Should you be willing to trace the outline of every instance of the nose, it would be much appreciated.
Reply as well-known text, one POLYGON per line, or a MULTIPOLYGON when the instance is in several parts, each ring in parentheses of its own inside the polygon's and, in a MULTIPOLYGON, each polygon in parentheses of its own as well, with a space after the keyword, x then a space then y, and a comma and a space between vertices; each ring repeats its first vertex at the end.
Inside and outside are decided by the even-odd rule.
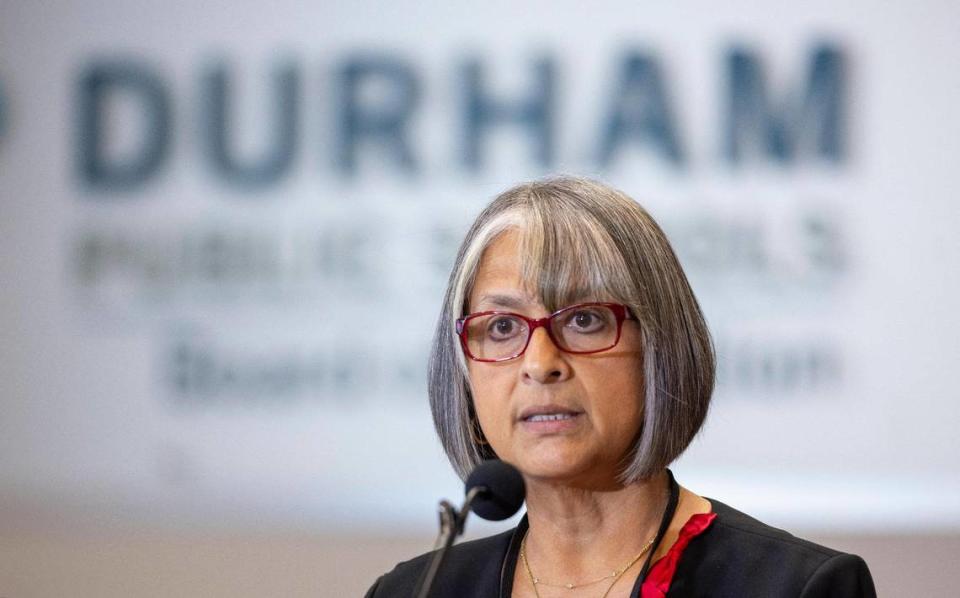
POLYGON ((571 371, 565 354, 555 344, 545 328, 538 328, 533 332, 528 345, 522 357, 522 366, 521 371, 524 381, 534 381, 540 383, 549 383, 558 382, 569 378, 571 371))

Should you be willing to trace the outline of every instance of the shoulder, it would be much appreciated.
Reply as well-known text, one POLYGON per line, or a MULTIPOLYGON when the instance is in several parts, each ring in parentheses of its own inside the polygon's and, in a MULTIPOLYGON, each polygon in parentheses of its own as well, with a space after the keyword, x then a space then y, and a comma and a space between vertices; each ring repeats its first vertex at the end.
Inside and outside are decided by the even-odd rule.
POLYGON ((829 597, 874 597, 875 592, 869 570, 862 559, 797 537, 785 531, 765 524, 716 500, 710 499, 717 516, 710 528, 691 542, 678 565, 669 596, 774 596, 829 597))
MULTIPOLYGON (((515 530, 510 530, 500 534, 454 545, 449 549, 435 580, 431 596, 496 596, 499 591, 501 568, 515 530)), ((398 596, 406 598, 411 596, 434 552, 430 552, 400 563, 391 571, 381 576, 368 591, 367 598, 384 598, 398 596)))

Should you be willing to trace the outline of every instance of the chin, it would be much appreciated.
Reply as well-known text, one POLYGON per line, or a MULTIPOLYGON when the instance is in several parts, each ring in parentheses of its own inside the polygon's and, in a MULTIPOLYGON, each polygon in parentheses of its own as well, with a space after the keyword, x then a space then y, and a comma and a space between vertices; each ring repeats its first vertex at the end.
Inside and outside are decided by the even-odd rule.
POLYGON ((589 477, 594 469, 590 464, 566 457, 553 455, 536 458, 538 457, 529 456, 514 464, 525 476, 545 481, 573 481, 585 477, 589 477))
POLYGON ((581 452, 574 454, 559 452, 551 452, 547 454, 532 454, 528 452, 519 458, 505 459, 515 466, 526 478, 549 483, 561 483, 576 487, 599 489, 609 489, 623 486, 618 477, 622 470, 622 459, 616 463, 609 463, 602 459, 590 459, 581 452))

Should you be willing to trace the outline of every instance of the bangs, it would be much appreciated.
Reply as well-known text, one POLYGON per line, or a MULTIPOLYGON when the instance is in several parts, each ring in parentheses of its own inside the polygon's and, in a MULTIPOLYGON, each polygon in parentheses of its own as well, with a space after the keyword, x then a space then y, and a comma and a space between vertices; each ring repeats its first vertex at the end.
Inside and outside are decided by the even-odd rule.
POLYGON ((528 293, 538 298, 547 310, 552 312, 572 304, 585 301, 613 301, 634 305, 639 301, 632 289, 634 284, 622 252, 608 232, 605 225, 592 214, 581 209, 573 209, 558 202, 535 202, 520 217, 520 225, 516 229, 520 236, 521 279, 528 293))
POLYGON ((628 200, 617 209, 601 209, 577 196, 557 193, 544 198, 534 191, 526 190, 505 200, 496 212, 482 219, 471 233, 461 252, 461 268, 453 273, 452 314, 467 315, 467 300, 473 288, 477 271, 487 248, 502 235, 509 232, 517 232, 521 283, 525 292, 538 299, 548 311, 552 312, 572 304, 588 301, 614 301, 629 306, 636 317, 642 317, 646 310, 643 299, 643 273, 638 270, 640 260, 631 244, 636 241, 624 226, 624 221, 629 221, 639 207, 628 200))

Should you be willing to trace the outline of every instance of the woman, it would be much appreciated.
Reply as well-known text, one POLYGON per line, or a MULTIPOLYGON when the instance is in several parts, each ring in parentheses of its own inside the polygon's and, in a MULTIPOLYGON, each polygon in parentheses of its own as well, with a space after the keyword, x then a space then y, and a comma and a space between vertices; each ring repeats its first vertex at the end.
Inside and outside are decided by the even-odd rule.
MULTIPOLYGON (((446 452, 461 478, 484 459, 501 458, 517 467, 526 481, 526 516, 516 530, 453 547, 433 587, 433 596, 531 597, 721 596, 750 597, 875 596, 870 574, 861 558, 806 542, 678 486, 667 468, 686 448, 703 423, 713 389, 715 364, 711 340, 699 306, 663 232, 643 209, 623 193, 589 180, 562 178, 521 185, 501 194, 480 214, 464 240, 452 272, 434 340, 429 372, 430 401, 436 428, 446 452)), ((378 580, 367 596, 410 596, 428 559, 426 555, 401 564, 378 580)))

